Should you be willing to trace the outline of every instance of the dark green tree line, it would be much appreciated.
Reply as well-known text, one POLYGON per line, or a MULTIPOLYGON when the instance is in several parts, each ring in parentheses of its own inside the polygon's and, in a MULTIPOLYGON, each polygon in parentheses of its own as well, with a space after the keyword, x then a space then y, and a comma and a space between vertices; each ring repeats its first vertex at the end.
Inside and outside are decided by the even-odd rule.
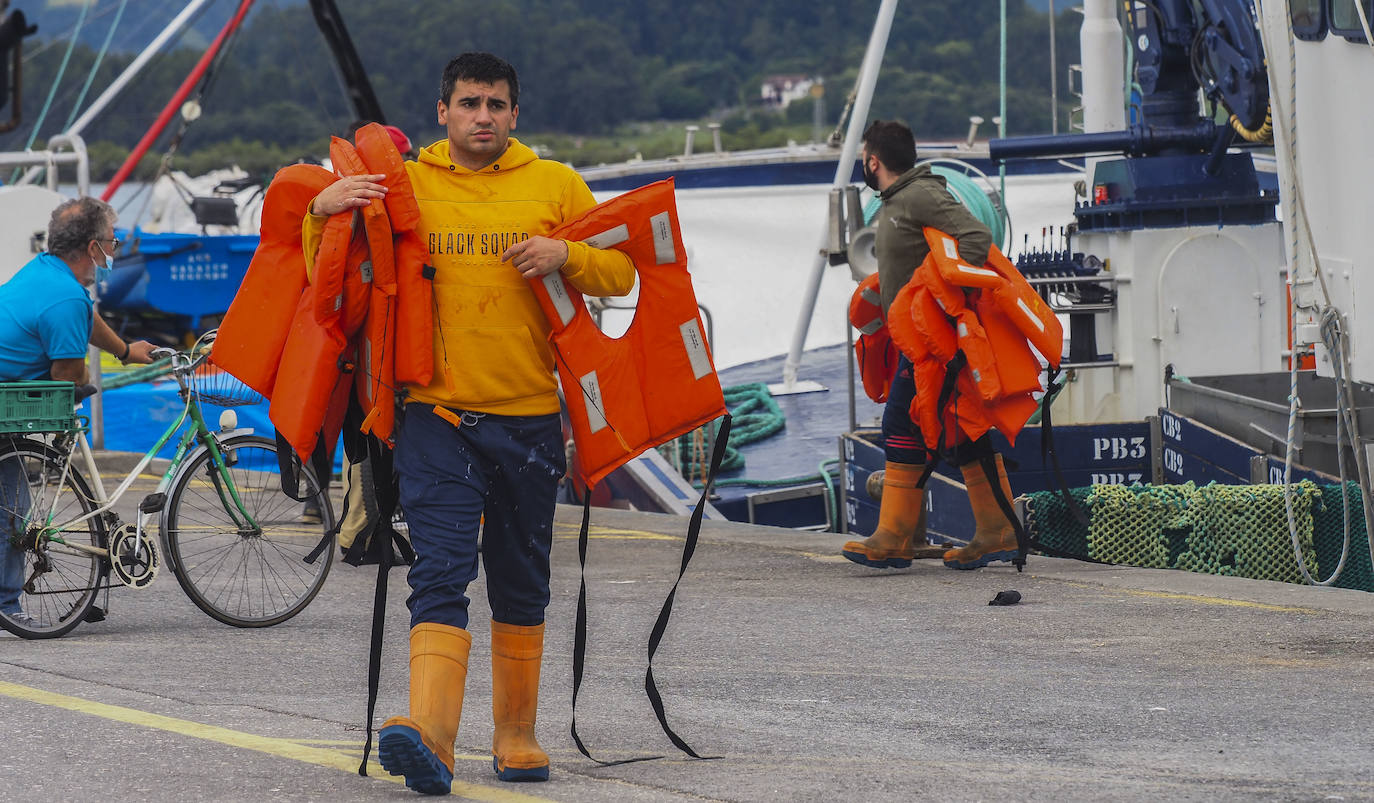
MULTIPOLYGON (((485 49, 505 56, 520 70, 522 85, 519 137, 611 135, 634 121, 720 119, 732 130, 771 128, 757 102, 764 77, 783 72, 824 77, 826 125, 832 128, 857 75, 879 1, 855 0, 821 4, 778 0, 414 0, 337 0, 388 120, 424 144, 442 136, 435 119, 439 72, 450 57, 466 49, 485 49)), ((305 4, 258 4, 210 84, 203 117, 187 129, 179 159, 233 144, 271 154, 322 154, 329 134, 343 134, 354 116, 341 91, 329 51, 305 4)), ((905 119, 923 139, 962 137, 973 114, 990 119, 998 113, 998 4, 949 0, 909 0, 898 8, 870 116, 905 119)), ((1048 17, 1022 0, 1008 1, 1008 131, 1016 135, 1050 131, 1048 17)), ((159 57, 84 136, 104 161, 137 143, 200 54, 188 46, 159 57)), ((24 64, 24 126, 0 138, 0 149, 22 147, 55 78, 66 44, 33 49, 24 64)), ((36 144, 62 129, 96 54, 84 43, 73 54, 36 144)), ((1063 13, 1057 20, 1061 131, 1068 106, 1067 65, 1077 61, 1078 15, 1063 13)), ((85 104, 134 58, 133 52, 108 55, 85 104)), ((810 122, 811 103, 795 104, 780 121, 810 122)))

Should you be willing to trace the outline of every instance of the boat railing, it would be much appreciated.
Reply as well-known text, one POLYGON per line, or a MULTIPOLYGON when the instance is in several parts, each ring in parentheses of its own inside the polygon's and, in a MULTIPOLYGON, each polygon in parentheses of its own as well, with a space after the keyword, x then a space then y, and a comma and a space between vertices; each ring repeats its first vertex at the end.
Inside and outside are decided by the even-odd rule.
POLYGON ((38 151, 29 150, 10 152, 0 152, 0 166, 25 167, 36 167, 44 169, 48 188, 57 192, 59 182, 58 165, 75 165, 78 194, 83 197, 89 194, 90 184, 89 158, 84 141, 79 134, 58 134, 49 139, 47 149, 38 151), (60 150, 64 147, 70 150, 60 150))

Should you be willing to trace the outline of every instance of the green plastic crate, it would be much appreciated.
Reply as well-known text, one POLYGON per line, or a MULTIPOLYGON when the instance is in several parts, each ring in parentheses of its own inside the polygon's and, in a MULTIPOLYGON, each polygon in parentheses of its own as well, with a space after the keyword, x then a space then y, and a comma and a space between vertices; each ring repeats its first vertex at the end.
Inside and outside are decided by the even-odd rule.
POLYGON ((74 383, 49 381, 29 381, 0 383, 0 433, 26 433, 67 431, 74 428, 74 383))

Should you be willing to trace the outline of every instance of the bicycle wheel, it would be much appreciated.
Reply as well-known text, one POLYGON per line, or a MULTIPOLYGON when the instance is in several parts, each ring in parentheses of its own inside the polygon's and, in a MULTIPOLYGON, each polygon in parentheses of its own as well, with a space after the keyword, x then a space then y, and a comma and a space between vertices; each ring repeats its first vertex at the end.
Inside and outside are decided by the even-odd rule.
POLYGON ((304 560, 334 525, 329 500, 308 468, 302 471, 301 495, 319 497, 322 521, 312 524, 302 521, 305 503, 294 500, 281 489, 276 443, 262 436, 242 435, 225 439, 221 444, 231 485, 225 484, 208 450, 198 449, 173 482, 163 519, 162 533, 169 565, 186 594, 200 609, 221 622, 240 627, 264 627, 281 623, 303 610, 321 589, 333 560, 333 542, 312 563, 304 560), (235 493, 243 508, 234 502, 235 493))
POLYGON ((99 590, 107 584, 108 563, 101 556, 71 546, 105 549, 106 535, 101 517, 94 517, 66 530, 44 533, 42 528, 51 509, 54 523, 69 521, 95 509, 96 505, 83 477, 73 469, 62 476, 65 455, 39 441, 20 437, 0 438, 0 626, 21 637, 33 639, 61 637, 87 618, 99 590))

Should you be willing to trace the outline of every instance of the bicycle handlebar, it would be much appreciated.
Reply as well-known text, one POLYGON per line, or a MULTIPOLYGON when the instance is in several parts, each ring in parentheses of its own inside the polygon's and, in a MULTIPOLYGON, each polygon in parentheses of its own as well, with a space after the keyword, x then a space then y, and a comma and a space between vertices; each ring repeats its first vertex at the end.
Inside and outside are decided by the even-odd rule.
POLYGON ((155 360, 170 359, 172 373, 180 377, 188 374, 205 362, 211 351, 211 345, 214 341, 217 330, 210 330, 201 336, 193 350, 185 352, 165 347, 156 348, 150 353, 155 360))

